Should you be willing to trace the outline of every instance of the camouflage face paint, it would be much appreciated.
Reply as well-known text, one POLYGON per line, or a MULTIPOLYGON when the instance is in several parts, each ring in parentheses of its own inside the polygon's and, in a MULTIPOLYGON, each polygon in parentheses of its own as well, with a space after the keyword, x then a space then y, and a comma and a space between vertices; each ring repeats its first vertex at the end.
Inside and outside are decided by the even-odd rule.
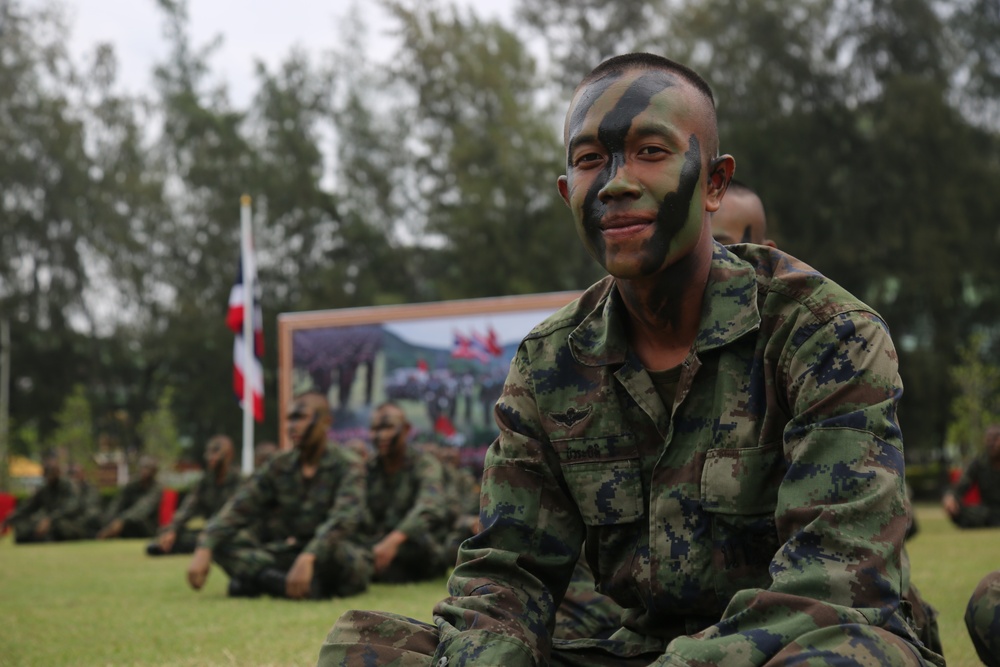
POLYGON ((676 261, 685 248, 696 240, 702 224, 700 212, 693 205, 701 174, 700 142, 687 123, 691 116, 687 88, 668 72, 653 70, 627 72, 618 77, 602 79, 581 89, 575 100, 567 121, 568 158, 567 173, 571 202, 579 232, 589 252, 610 272, 649 275, 676 261), (652 219, 652 232, 641 241, 621 242, 621 250, 609 241, 606 228, 609 214, 647 216, 652 219), (592 145, 594 157, 604 160, 600 167, 587 173, 586 165, 573 164, 579 156, 589 157, 592 145), (615 180, 629 181, 632 188, 628 197, 610 194, 615 180), (684 159, 679 169, 674 155, 682 152, 684 159), (670 160, 650 159, 660 153, 665 156, 670 152, 670 160), (602 106, 610 106, 601 117, 602 106))

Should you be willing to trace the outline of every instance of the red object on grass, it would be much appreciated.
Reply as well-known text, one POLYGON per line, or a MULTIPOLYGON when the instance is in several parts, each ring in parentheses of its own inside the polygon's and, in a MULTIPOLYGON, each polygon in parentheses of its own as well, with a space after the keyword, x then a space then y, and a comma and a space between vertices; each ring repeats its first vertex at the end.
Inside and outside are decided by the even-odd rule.
MULTIPOLYGON (((959 500, 961 506, 977 506, 981 504, 981 494, 978 484, 973 484, 969 489, 959 500)), ((953 487, 957 484, 961 477, 963 471, 959 468, 954 468, 949 471, 949 484, 953 487)))
POLYGON ((168 488, 163 490, 160 500, 159 511, 159 527, 167 526, 171 521, 177 506, 178 494, 176 490, 168 488))
MULTIPOLYGON (((0 521, 3 521, 15 509, 16 503, 15 497, 13 495, 5 493, 0 493, 0 521)), ((2 531, 0 531, 0 535, 4 534, 10 529, 7 527, 2 531)))

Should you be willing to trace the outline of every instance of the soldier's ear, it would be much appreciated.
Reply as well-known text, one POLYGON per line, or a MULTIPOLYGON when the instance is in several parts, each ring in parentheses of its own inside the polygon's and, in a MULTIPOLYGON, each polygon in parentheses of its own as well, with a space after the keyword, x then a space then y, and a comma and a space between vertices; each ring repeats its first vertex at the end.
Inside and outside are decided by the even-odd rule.
POLYGON ((705 201, 705 207, 707 211, 714 212, 718 210, 735 170, 735 159, 727 153, 712 159, 709 164, 708 178, 705 201))

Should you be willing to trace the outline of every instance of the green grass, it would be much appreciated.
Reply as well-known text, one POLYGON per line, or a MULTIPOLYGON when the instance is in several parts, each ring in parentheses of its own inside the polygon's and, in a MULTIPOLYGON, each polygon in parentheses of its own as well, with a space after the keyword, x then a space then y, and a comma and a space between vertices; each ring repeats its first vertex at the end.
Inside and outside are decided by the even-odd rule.
MULTIPOLYGON (((230 599, 225 596, 226 575, 214 567, 205 590, 195 594, 184 582, 188 556, 151 559, 142 554, 143 541, 89 542, 34 546, 14 546, 9 536, 0 541, 0 666, 69 665, 259 666, 314 665, 322 640, 336 618, 347 609, 382 609, 430 621, 431 606, 444 595, 444 580, 405 586, 375 585, 364 595, 344 600, 320 602, 294 602, 264 598, 254 600, 230 599)), ((957 531, 935 505, 917 507, 920 532, 908 544, 915 584, 938 609, 946 656, 951 667, 971 667, 979 664, 965 631, 962 618, 967 600, 980 577, 999 566, 1000 531, 957 531)))
POLYGON ((925 506, 917 505, 917 517, 919 532, 907 544, 912 570, 912 581, 924 596, 939 612, 939 623, 945 656, 950 667, 974 667, 982 664, 977 657, 964 625, 964 613, 969 597, 981 578, 989 572, 1000 568, 1000 529, 957 530, 938 505, 925 506))
POLYGON ((189 557, 148 558, 143 554, 144 541, 130 540, 15 546, 9 536, 0 541, 0 666, 162 665, 166 666, 249 665, 268 666, 314 665, 326 633, 340 614, 349 609, 385 609, 429 621, 432 604, 444 595, 445 580, 402 586, 375 585, 364 596, 320 602, 297 602, 264 598, 251 600, 226 598, 227 576, 214 566, 204 590, 194 593, 184 580, 189 557))

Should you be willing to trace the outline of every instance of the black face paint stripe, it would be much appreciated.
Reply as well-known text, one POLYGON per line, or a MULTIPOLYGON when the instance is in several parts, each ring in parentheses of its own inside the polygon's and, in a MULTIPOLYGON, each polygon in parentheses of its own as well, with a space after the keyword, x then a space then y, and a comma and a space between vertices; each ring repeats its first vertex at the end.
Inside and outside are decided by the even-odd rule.
MULTIPOLYGON (((676 80, 666 72, 655 70, 643 74, 634 81, 599 124, 598 139, 608 152, 609 159, 594 180, 583 202, 584 228, 601 262, 606 258, 606 248, 603 236, 600 232, 600 221, 605 209, 598 199, 598 194, 614 176, 625 161, 624 149, 627 136, 635 118, 649 107, 652 97, 666 89, 676 85, 676 80)), ((574 116, 582 109, 581 124, 594 100, 585 108, 580 104, 574 112, 574 116)))
POLYGON ((741 239, 741 243, 748 243, 752 241, 752 233, 751 226, 747 225, 744 230, 743 235, 741 239))
MULTIPOLYGON (((621 73, 610 75, 588 85, 581 91, 569 119, 568 128, 568 139, 579 134, 580 128, 584 122, 588 113, 594 104, 607 90, 611 85, 621 77, 621 73)), ((572 164, 572 152, 567 149, 567 164, 572 164)))
MULTIPOLYGON (((649 254, 649 262, 664 257, 670 244, 686 222, 691 203, 700 179, 701 159, 700 142, 695 134, 689 136, 689 145, 685 155, 685 160, 679 177, 677 190, 669 193, 665 196, 658 211, 656 228, 653 235, 647 243, 657 251, 649 254)), ((658 266, 651 265, 644 267, 647 271, 657 270, 658 266)))

